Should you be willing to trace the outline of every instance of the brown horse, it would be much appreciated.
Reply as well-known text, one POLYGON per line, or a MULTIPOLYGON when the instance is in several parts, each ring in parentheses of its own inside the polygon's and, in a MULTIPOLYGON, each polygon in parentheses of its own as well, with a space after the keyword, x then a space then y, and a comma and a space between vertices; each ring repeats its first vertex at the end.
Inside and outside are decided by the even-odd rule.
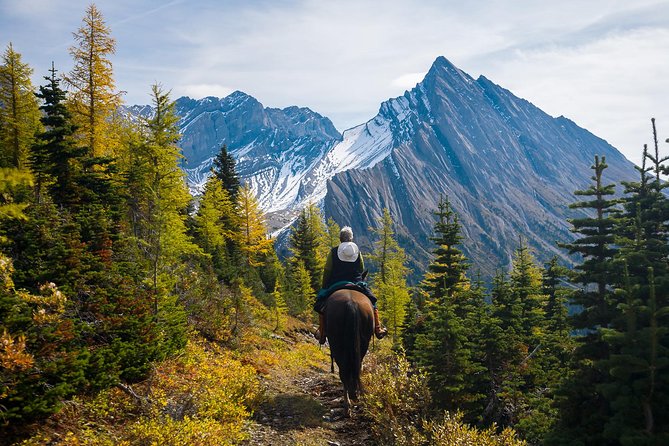
POLYGON ((340 379, 344 387, 345 410, 347 415, 351 416, 351 401, 356 401, 359 394, 362 390, 360 377, 363 358, 367 352, 374 330, 374 323, 373 308, 369 298, 360 292, 353 290, 343 289, 335 292, 328 297, 326 306, 324 310, 326 331, 332 357, 338 366, 340 379))

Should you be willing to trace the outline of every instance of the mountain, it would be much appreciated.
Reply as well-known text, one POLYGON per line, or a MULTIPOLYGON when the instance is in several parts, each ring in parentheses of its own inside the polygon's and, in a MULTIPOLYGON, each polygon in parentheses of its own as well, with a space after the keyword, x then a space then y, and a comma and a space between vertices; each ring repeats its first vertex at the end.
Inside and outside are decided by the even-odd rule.
POLYGON ((434 219, 431 213, 442 195, 448 197, 459 216, 464 237, 464 251, 478 270, 488 277, 498 268, 508 266, 521 237, 543 261, 557 254, 569 263, 564 252, 556 246, 556 242, 574 239, 567 218, 580 215, 567 207, 576 200, 572 192, 590 185, 591 165, 596 154, 605 156, 609 167, 604 178, 609 182, 636 179, 634 165, 612 146, 564 117, 553 118, 536 107, 482 76, 475 80, 442 57, 436 60, 423 81, 402 96, 383 103, 379 114, 403 124, 393 133, 394 147, 383 161, 366 170, 351 170, 337 174, 328 183, 323 205, 326 214, 338 221, 350 223, 363 245, 370 246, 366 228, 374 224, 384 207, 388 207, 396 222, 401 243, 415 259, 415 265, 423 267, 428 261, 434 219))
MULTIPOLYGON (((542 261, 556 254, 570 261, 554 242, 573 239, 566 219, 580 214, 567 208, 574 199, 573 191, 587 187, 592 174, 590 168, 595 154, 606 156, 608 167, 605 177, 610 183, 637 178, 632 163, 609 144, 564 117, 554 118, 482 76, 475 80, 442 57, 438 57, 422 82, 402 96, 384 102, 374 119, 339 134, 330 120, 307 108, 290 107, 283 109, 267 108, 251 96, 237 91, 222 99, 210 97, 199 100, 180 98, 175 102, 182 132, 181 146, 185 156, 184 166, 192 192, 201 190, 213 160, 223 143, 236 158, 239 175, 252 186, 275 232, 287 226, 308 202, 318 202, 340 225, 351 225, 364 252, 371 248, 368 227, 375 225, 385 206, 390 209, 401 245, 412 255, 414 270, 421 271, 428 261, 434 220, 432 213, 441 195, 448 197, 462 222, 464 251, 484 276, 491 276, 497 268, 507 266, 522 237, 542 261)), ((128 108, 130 114, 151 114, 147 107, 136 106, 128 108)))

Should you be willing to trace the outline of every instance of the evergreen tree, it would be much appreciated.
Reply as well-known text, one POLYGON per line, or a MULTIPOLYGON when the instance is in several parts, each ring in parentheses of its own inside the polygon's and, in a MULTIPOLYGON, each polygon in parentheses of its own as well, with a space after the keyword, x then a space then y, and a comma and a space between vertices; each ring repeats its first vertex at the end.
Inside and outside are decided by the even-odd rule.
POLYGON ((329 217, 326 224, 327 230, 327 241, 325 245, 325 249, 326 249, 338 246, 340 242, 339 238, 341 229, 340 226, 336 223, 332 217, 329 217))
POLYGON ((40 87, 37 95, 43 102, 39 109, 43 112, 41 120, 45 130, 37 135, 36 144, 32 147, 30 159, 30 167, 36 177, 36 202, 42 202, 44 186, 48 186, 49 193, 54 202, 68 207, 80 200, 80 191, 77 185, 77 181, 81 171, 79 160, 86 155, 86 149, 74 146, 73 136, 77 127, 71 122, 71 115, 65 106, 66 93, 60 88, 60 81, 57 77, 55 69, 52 64, 51 75, 45 78, 49 84, 40 87))
POLYGON ((469 280, 465 276, 467 265, 465 257, 457 247, 461 239, 459 223, 447 200, 441 198, 436 215, 438 219, 435 225, 435 236, 431 238, 437 245, 434 251, 435 258, 429 266, 429 272, 424 280, 424 284, 427 300, 424 307, 425 319, 423 332, 417 334, 413 351, 409 352, 410 357, 415 358, 417 365, 428 372, 428 381, 435 404, 440 408, 448 410, 456 410, 471 403, 471 393, 467 386, 466 375, 476 372, 480 368, 472 361, 473 353, 468 339, 478 327, 468 327, 463 305, 466 299, 465 295, 470 288, 469 280))
POLYGON ((293 254, 293 261, 302 263, 308 272, 312 289, 314 293, 321 288, 326 255, 329 250, 326 244, 329 242, 329 238, 326 234, 326 230, 320 210, 313 203, 302 210, 292 231, 290 237, 290 248, 293 254))
POLYGON ((393 344, 396 345, 399 341, 404 321, 406 306, 410 298, 405 278, 408 272, 404 250, 400 248, 393 236, 394 232, 392 228, 393 223, 388 209, 384 209, 383 216, 378 220, 379 228, 369 228, 379 238, 375 243, 375 249, 371 257, 379 270, 372 277, 380 311, 389 329, 393 344))
POLYGON ((580 311, 572 317, 571 324, 578 334, 576 347, 570 367, 574 370, 560 388, 557 401, 560 412, 560 421, 548 439, 549 444, 573 444, 578 441, 584 444, 607 444, 602 435, 605 422, 610 416, 610 406, 600 391, 601 385, 609 380, 607 371, 601 367, 601 361, 606 360, 610 353, 608 345, 602 340, 600 327, 608 327, 615 315, 615 298, 612 289, 618 269, 614 266, 614 257, 617 251, 615 236, 619 201, 612 197, 615 193, 615 184, 604 184, 602 175, 607 167, 604 157, 595 156, 594 163, 591 167, 594 172, 593 183, 588 189, 576 191, 576 195, 589 198, 569 206, 574 209, 589 211, 590 215, 569 220, 573 226, 572 232, 581 236, 573 242, 562 246, 568 249, 570 254, 577 253, 583 257, 582 263, 576 266, 573 281, 581 287, 572 294, 571 301, 580 311))
POLYGON ((287 303, 291 314, 297 317, 308 317, 311 313, 311 303, 314 297, 314 293, 311 283, 311 278, 307 269, 301 260, 297 260, 291 264, 290 273, 290 280, 293 284, 287 303))
POLYGON ((543 290, 543 294, 547 296, 547 302, 545 310, 546 316, 548 323, 547 331, 561 338, 566 339, 570 338, 570 327, 568 317, 568 305, 570 290, 560 284, 567 282, 569 275, 569 269, 559 264, 557 256, 553 256, 547 264, 545 264, 542 276, 543 290))
POLYGON ((237 216, 228 191, 222 187, 222 183, 217 177, 213 176, 207 180, 204 192, 201 197, 200 204, 197 214, 194 218, 196 240, 206 253, 210 255, 215 269, 219 277, 230 280, 234 269, 233 261, 227 248, 236 235, 234 229, 237 225, 237 216))
POLYGON ((100 11, 94 4, 90 4, 85 13, 82 26, 74 34, 75 44, 69 50, 74 62, 74 68, 65 78, 66 83, 72 89, 69 104, 73 118, 83 139, 81 146, 87 147, 91 156, 113 155, 117 150, 117 138, 112 125, 114 116, 121 103, 121 94, 116 91, 112 64, 109 58, 116 50, 116 42, 100 11))
POLYGON ((281 290, 281 286, 279 281, 277 280, 274 287, 274 291, 271 293, 272 299, 272 303, 271 307, 274 315, 275 321, 274 331, 279 331, 284 327, 284 323, 285 316, 288 312, 288 306, 286 302, 283 294, 281 290))
POLYGON ((546 296, 542 294, 542 274, 540 269, 536 266, 527 246, 521 240, 521 244, 514 254, 513 267, 510 277, 514 303, 520 307, 521 335, 529 348, 534 349, 541 341, 540 336, 536 336, 537 332, 544 331, 543 322, 545 318, 544 308, 546 296))
POLYGON ((218 154, 214 159, 213 164, 212 173, 221 181, 224 188, 229 194, 233 203, 236 203, 238 198, 239 190, 241 186, 239 178, 235 169, 235 161, 233 156, 228 153, 227 146, 224 144, 221 148, 218 154))
MULTIPOLYGON (((24 211, 29 204, 16 200, 16 196, 21 194, 17 193, 17 189, 26 188, 33 184, 33 179, 29 172, 24 171, 14 168, 0 168, 0 221, 11 219, 22 221, 26 219, 24 211)), ((6 242, 8 238, 0 233, 0 242, 6 242)))
POLYGON ((2 337, 0 345, 0 423, 3 427, 3 439, 8 441, 22 426, 58 411, 62 404, 62 400, 83 389, 86 383, 85 374, 89 354, 76 345, 77 336, 66 312, 67 297, 51 283, 43 285, 37 295, 15 290, 12 278, 13 266, 10 258, 0 255, 0 333, 2 337))
POLYGON ((450 297, 469 283, 465 275, 468 268, 468 264, 464 255, 456 246, 461 243, 460 224, 457 217, 452 209, 448 200, 442 197, 438 203, 437 220, 434 230, 435 234, 431 239, 437 246, 434 251, 435 258, 428 267, 429 272, 425 277, 425 281, 430 293, 432 301, 439 302, 446 297, 450 297))
POLYGON ((639 183, 625 183, 624 212, 619 225, 620 251, 616 254, 624 272, 616 278, 616 310, 609 324, 601 329, 603 341, 611 354, 601 362, 601 367, 609 371, 609 379, 598 386, 609 403, 611 414, 605 425, 603 436, 610 440, 619 439, 626 444, 660 444, 669 441, 669 423, 666 385, 669 380, 669 338, 666 327, 669 310, 669 295, 666 290, 669 283, 669 201, 663 191, 668 186, 661 181, 661 174, 665 169, 663 164, 669 157, 660 158, 655 123, 653 118, 654 155, 644 145, 644 158, 651 162, 647 169, 644 162, 638 170, 641 176, 639 183))
POLYGON ((0 66, 0 167, 13 167, 21 169, 25 169, 29 149, 33 142, 34 135, 39 128, 39 117, 38 106, 31 80, 32 70, 27 63, 22 62, 21 55, 14 50, 10 42, 2 57, 2 62, 0 66))

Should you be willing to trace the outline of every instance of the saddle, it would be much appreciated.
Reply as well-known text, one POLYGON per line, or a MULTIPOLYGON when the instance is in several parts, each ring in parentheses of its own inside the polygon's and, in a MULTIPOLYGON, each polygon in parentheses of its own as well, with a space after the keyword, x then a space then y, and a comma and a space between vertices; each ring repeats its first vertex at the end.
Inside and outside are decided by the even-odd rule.
POLYGON ((313 309, 319 313, 322 313, 327 303, 327 298, 335 292, 342 289, 351 289, 360 292, 365 295, 371 300, 372 304, 375 304, 377 299, 372 293, 365 281, 357 282, 341 281, 335 283, 328 288, 324 288, 319 291, 313 309))

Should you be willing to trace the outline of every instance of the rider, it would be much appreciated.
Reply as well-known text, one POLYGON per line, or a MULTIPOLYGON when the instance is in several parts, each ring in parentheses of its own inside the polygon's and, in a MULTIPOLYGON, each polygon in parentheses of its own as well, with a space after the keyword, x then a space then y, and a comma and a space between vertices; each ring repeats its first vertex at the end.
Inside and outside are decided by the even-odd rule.
MULTIPOLYGON (((332 248, 328 255, 325 266, 322 283, 322 288, 326 289, 338 282, 345 281, 352 282, 357 284, 363 281, 364 261, 358 247, 353 241, 353 235, 351 227, 345 226, 340 230, 340 244, 336 247, 332 248)), ((375 335, 378 339, 382 339, 387 334, 387 330, 380 325, 378 310, 376 307, 376 299, 368 288, 364 285, 365 293, 372 301, 374 312, 375 335)), ((325 321, 322 307, 318 301, 314 308, 319 312, 319 328, 315 335, 321 344, 325 343, 326 338, 324 328, 325 321)))

